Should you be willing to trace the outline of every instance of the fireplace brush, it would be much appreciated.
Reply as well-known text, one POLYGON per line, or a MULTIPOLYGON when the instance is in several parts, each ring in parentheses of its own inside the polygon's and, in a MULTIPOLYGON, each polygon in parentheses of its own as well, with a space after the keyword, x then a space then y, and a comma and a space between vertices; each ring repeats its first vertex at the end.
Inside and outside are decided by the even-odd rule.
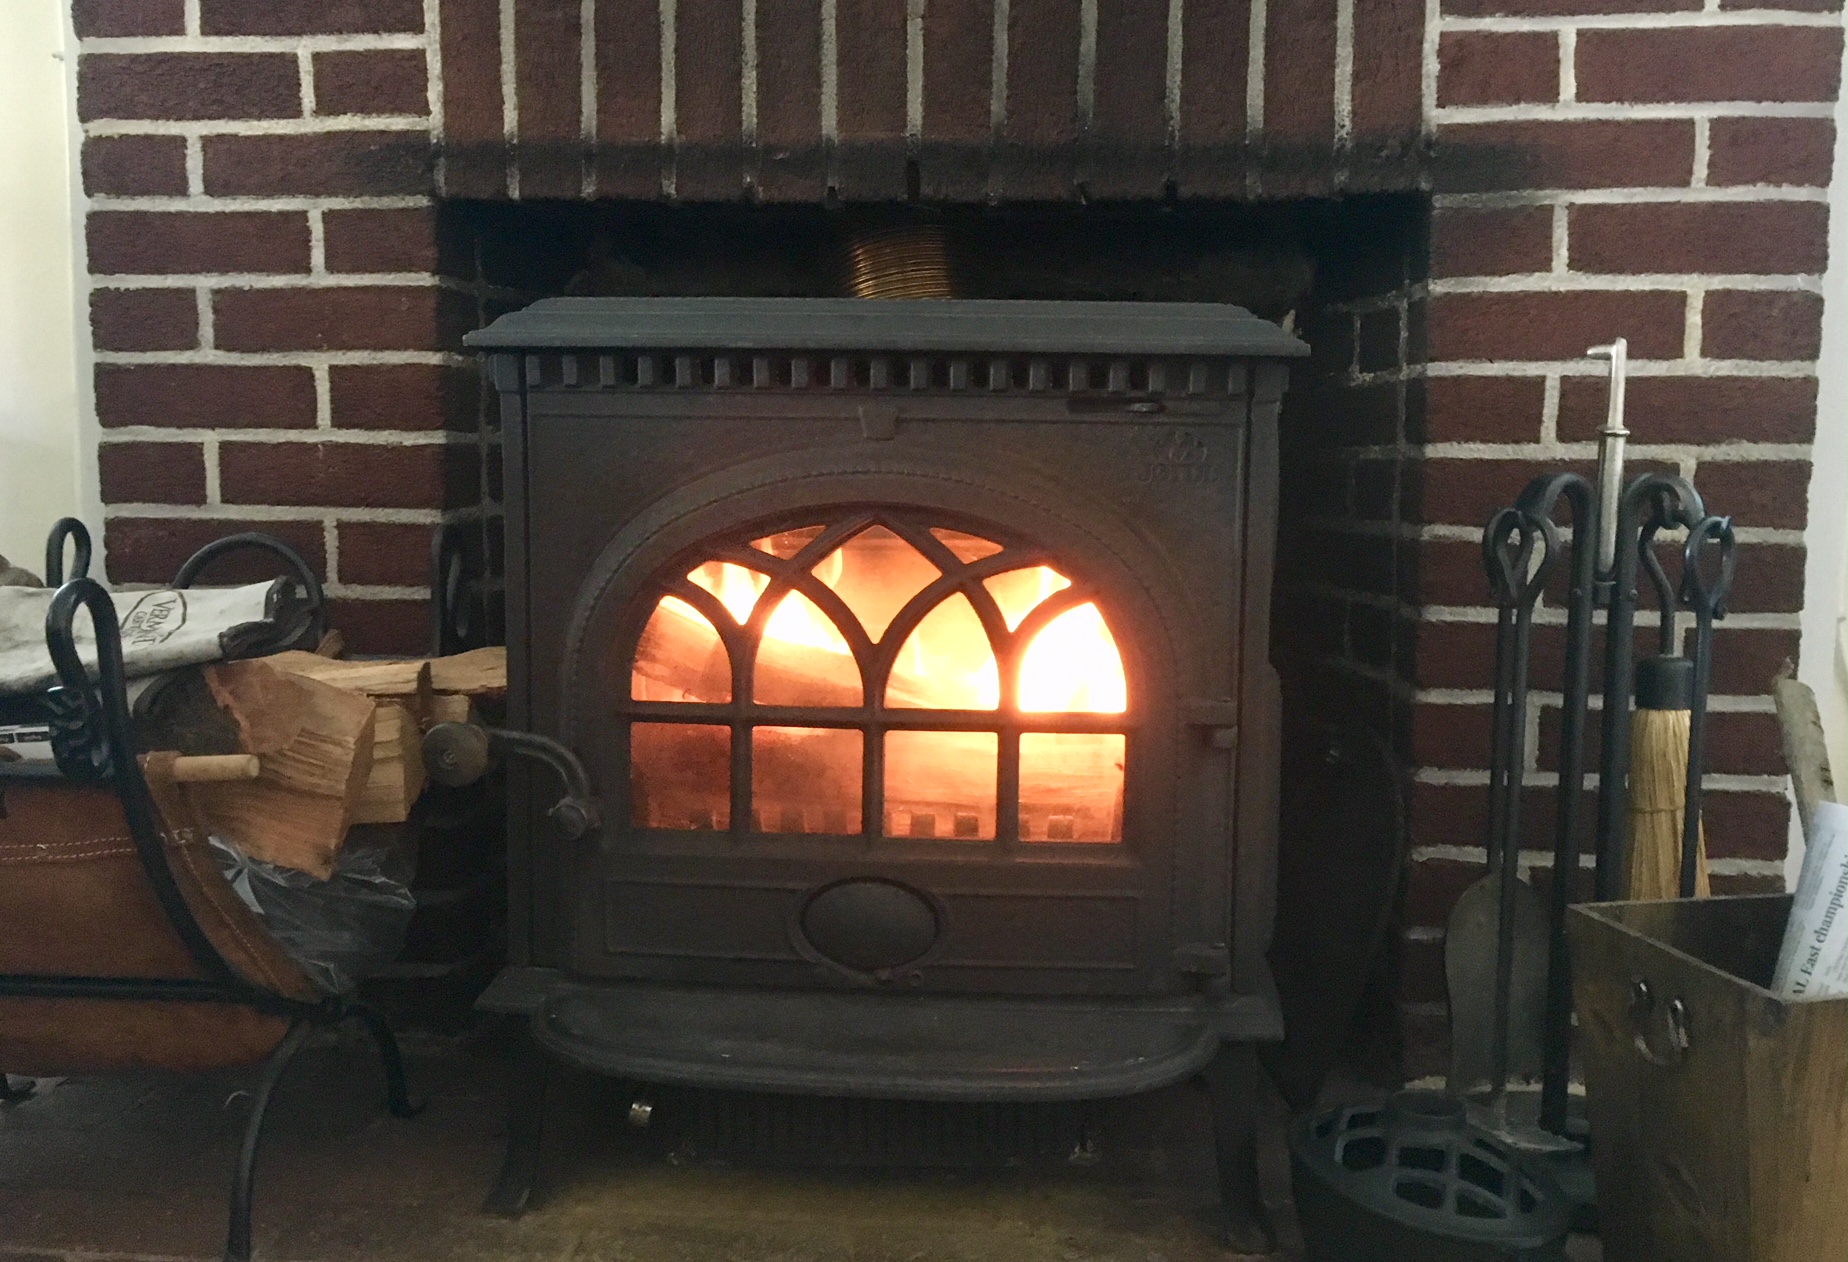
MULTIPOLYGON (((1632 700, 1642 674, 1644 702, 1686 701, 1686 736, 1670 765, 1687 769, 1673 779, 1681 810, 1670 817, 1677 841, 1663 865, 1674 868, 1679 896, 1694 897, 1702 868, 1701 788, 1714 625, 1723 616, 1737 558, 1731 518, 1709 515, 1695 487, 1676 475, 1650 472, 1624 484, 1624 341, 1592 350, 1610 361, 1610 408, 1601 438, 1597 485, 1572 472, 1544 475, 1528 485, 1513 507, 1495 515, 1484 535, 1485 554, 1516 513, 1524 532, 1543 541, 1545 557, 1530 563, 1538 580, 1569 552, 1565 652, 1551 887, 1547 901, 1547 946, 1540 1124, 1552 1136, 1566 1135, 1572 999, 1563 927, 1582 853, 1580 818, 1585 788, 1593 623, 1597 608, 1607 611, 1592 896, 1600 901, 1631 897, 1633 754, 1632 700), (1657 604, 1658 655, 1639 665, 1634 657, 1639 571, 1648 576, 1657 604), (1659 536, 1685 531, 1678 581, 1671 582, 1658 557, 1659 536), (1679 657, 1678 613, 1685 608, 1694 616, 1693 642, 1687 658, 1679 657), (1565 544, 1556 516, 1562 501, 1570 512, 1571 544, 1565 544), (1686 681, 1665 698, 1654 675, 1686 681)), ((1518 815, 1511 821, 1506 803, 1518 802, 1525 741, 1518 729, 1505 750, 1497 732, 1496 750, 1507 764, 1505 785, 1492 774, 1491 840, 1490 869, 1504 883, 1518 883, 1518 815)), ((1497 1024, 1515 1018, 1509 993, 1515 977, 1517 914, 1497 927, 1497 1024)), ((1525 712, 1525 670, 1512 682, 1520 695, 1502 696, 1505 667, 1497 663, 1497 714, 1525 712)), ((1494 1031, 1493 1070, 1506 1070, 1507 1029, 1494 1031)), ((1636 725, 1656 740, 1653 719, 1636 725)))

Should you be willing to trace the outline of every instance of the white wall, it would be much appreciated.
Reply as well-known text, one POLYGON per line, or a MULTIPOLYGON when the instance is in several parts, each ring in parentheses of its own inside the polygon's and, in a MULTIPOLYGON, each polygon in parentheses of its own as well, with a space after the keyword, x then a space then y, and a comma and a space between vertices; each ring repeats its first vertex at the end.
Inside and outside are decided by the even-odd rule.
MULTIPOLYGON (((1848 581, 1848 427, 1848 268, 1848 127, 1848 109, 1837 102, 1835 166, 1832 179, 1829 271, 1825 280, 1825 311, 1819 387, 1819 408, 1809 498, 1808 550, 1799 678, 1815 689, 1828 741, 1830 761, 1838 788, 1848 788, 1848 762, 1844 758, 1844 730, 1848 725, 1848 646, 1844 642, 1845 585, 1848 581)), ((1786 871, 1792 882, 1802 854, 1794 843, 1786 871)))
POLYGON ((90 447, 83 440, 76 369, 71 154, 66 62, 65 4, 60 0, 0 0, 0 175, 0 554, 36 572, 41 568, 44 537, 51 522, 62 515, 82 515, 94 527, 100 524, 90 447))

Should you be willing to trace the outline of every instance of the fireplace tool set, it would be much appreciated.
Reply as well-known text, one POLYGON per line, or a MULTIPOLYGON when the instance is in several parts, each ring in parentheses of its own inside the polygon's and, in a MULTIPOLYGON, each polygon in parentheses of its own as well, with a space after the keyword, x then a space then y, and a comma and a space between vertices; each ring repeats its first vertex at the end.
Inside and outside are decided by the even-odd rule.
POLYGON ((1705 894, 1701 787, 1714 624, 1724 616, 1736 558, 1731 518, 1709 514, 1695 487, 1678 476, 1652 471, 1624 484, 1623 387, 1627 344, 1622 339, 1589 353, 1610 360, 1610 411, 1601 435, 1597 484, 1569 471, 1539 476, 1485 527, 1481 552, 1497 611, 1486 876, 1460 897, 1446 937, 1454 1051, 1448 1095, 1406 1092, 1380 1105, 1309 1117, 1291 1135, 1306 1236, 1342 1240, 1342 1256, 1494 1258, 1556 1258, 1576 1203, 1591 1200, 1582 1133, 1569 1119, 1568 1099, 1573 1001, 1564 927, 1580 866, 1596 610, 1606 611, 1592 895, 1598 901, 1705 894), (1565 637, 1551 879, 1543 897, 1522 879, 1519 860, 1534 629, 1542 599, 1564 577, 1565 637), (1643 735, 1654 713, 1685 711, 1686 748, 1633 764, 1632 693, 1643 735), (1632 818, 1665 794, 1679 789, 1679 827, 1667 854, 1648 854, 1653 836, 1632 818), (1538 1073, 1542 1085, 1537 1126, 1510 1116, 1508 1082, 1538 1073), (1639 578, 1646 575, 1656 608, 1657 655, 1637 659, 1639 578), (1684 531, 1677 579, 1661 563, 1669 538, 1684 531), (1693 617, 1692 651, 1682 656, 1681 612, 1693 617), (1363 1240, 1375 1240, 1384 1252, 1354 1253, 1363 1240), (1571 536, 1557 518, 1565 505, 1571 536))

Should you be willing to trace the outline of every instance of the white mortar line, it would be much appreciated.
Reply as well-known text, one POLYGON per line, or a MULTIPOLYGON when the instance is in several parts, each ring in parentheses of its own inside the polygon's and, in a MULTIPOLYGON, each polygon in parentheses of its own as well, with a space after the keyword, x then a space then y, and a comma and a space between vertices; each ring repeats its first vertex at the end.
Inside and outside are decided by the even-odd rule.
MULTIPOLYGON (((595 20, 595 0, 580 0, 579 78, 580 90, 580 138, 583 149, 580 182, 581 195, 586 199, 595 199, 597 191, 597 175, 594 155, 598 136, 597 109, 598 105, 597 34, 595 20)), ((751 35, 752 75, 750 84, 752 93, 751 119, 753 137, 755 117, 755 48, 753 27, 747 17, 747 33, 751 35)), ((755 0, 746 0, 747 8, 754 14, 755 0)))
POLYGON ((267 197, 213 196, 196 193, 184 196, 121 197, 104 195, 90 199, 90 209, 161 212, 178 211, 209 213, 221 211, 296 211, 348 209, 420 209, 433 205, 433 198, 421 195, 362 197, 315 197, 309 196, 267 197))
POLYGON ((1426 0, 1421 59, 1421 101, 1422 133, 1427 140, 1434 134, 1438 107, 1439 39, 1442 28, 1441 0, 1426 0))
POLYGON ((328 595, 334 597, 364 600, 428 600, 431 595, 427 586, 407 586, 346 584, 330 581, 325 588, 328 595))
POLYGON ((1637 187, 1594 189, 1563 189, 1435 195, 1432 204, 1439 209, 1458 208, 1492 209, 1547 205, 1674 204, 1756 203, 1767 202, 1828 202, 1828 190, 1823 188, 1757 185, 1696 188, 1688 187, 1637 187))
POLYGON ((334 588, 338 583, 339 555, 336 517, 328 516, 321 521, 326 562, 326 582, 324 590, 334 588))
POLYGON ((289 443, 371 445, 396 447, 411 446, 471 445, 474 436, 439 430, 393 431, 362 429, 336 429, 323 425, 312 428, 279 429, 218 427, 207 430, 203 427, 119 426, 106 430, 99 444, 105 446, 119 442, 190 442, 208 433, 223 442, 289 443))
POLYGON ((439 351, 392 350, 333 350, 245 352, 221 350, 196 350, 173 352, 95 352, 95 363, 125 365, 154 364, 245 366, 309 366, 320 363, 342 366, 429 364, 462 367, 478 367, 478 361, 471 355, 439 351))
POLYGON ((310 50, 300 47, 296 53, 302 117, 311 118, 317 114, 317 108, 313 56, 310 50))
POLYGON ((206 505, 211 506, 221 503, 222 488, 219 464, 219 434, 213 430, 202 435, 201 454, 204 471, 204 488, 206 505))
POLYGON ((820 124, 824 145, 831 148, 838 140, 838 33, 836 0, 820 0, 820 124))
POLYGON ((310 257, 309 272, 317 277, 324 278, 327 273, 325 248, 324 208, 316 207, 308 210, 307 214, 310 242, 310 257))
POLYGON ((1691 182, 1692 187, 1704 187, 1708 186, 1711 154, 1711 118, 1704 116, 1694 119, 1694 160, 1691 182))
POLYGON ((1548 447, 1558 445, 1557 426, 1562 379, 1559 374, 1549 373, 1545 378, 1545 384, 1543 388, 1543 408, 1539 439, 1542 446, 1548 447))
MULTIPOLYGON (((188 193, 191 198, 204 198, 203 178, 203 141, 198 135, 189 135, 184 140, 184 160, 188 193)), ((90 204, 92 209, 104 209, 117 199, 106 196, 91 197, 90 204)), ((138 202, 148 199, 134 199, 138 202)))
POLYGON ((256 119, 167 120, 161 119, 100 119, 84 124, 85 136, 176 135, 191 137, 231 135, 248 136, 309 135, 348 132, 390 132, 429 133, 430 120, 424 115, 326 115, 313 118, 295 117, 256 119))
POLYGON ((924 67, 924 33, 926 0, 906 0, 905 38, 906 110, 906 134, 908 145, 915 150, 923 135, 925 98, 924 67))
POLYGON ((1576 101, 1576 49, 1578 28, 1574 26, 1559 27, 1559 102, 1572 103, 1576 101))
POLYGON ((1435 279, 1429 282, 1428 295, 1434 297, 1447 294, 1484 293, 1642 291, 1672 291, 1695 292, 1707 288, 1822 293, 1822 277, 1817 274, 1742 273, 1632 273, 1569 271, 1559 266, 1566 247, 1556 223, 1555 271, 1491 276, 1463 276, 1435 279))
POLYGON ((195 35, 86 37, 78 42, 81 54, 212 53, 257 53, 292 54, 301 49, 311 52, 338 51, 397 51, 421 49, 437 41, 435 23, 430 34, 414 32, 327 34, 207 36, 195 35))
POLYGON ((331 371, 327 363, 312 365, 311 372, 315 390, 316 406, 316 429, 322 431, 331 431, 333 427, 331 399, 331 371))
POLYGON ((519 136, 516 0, 500 0, 499 16, 500 87, 502 107, 503 139, 506 150, 505 186, 509 197, 518 200, 520 195, 517 147, 519 136))
POLYGON ((990 125, 992 137, 998 138, 1004 134, 1006 119, 1008 67, 1009 61, 1009 25, 1011 9, 1009 0, 994 0, 991 45, 990 125))
POLYGON ((1184 62, 1184 36, 1185 14, 1184 0, 1169 0, 1167 12, 1165 84, 1164 91, 1164 131, 1166 143, 1171 150, 1178 150, 1180 141, 1184 62))
POLYGON ((1335 142, 1338 147, 1346 147, 1351 141, 1353 120, 1354 22, 1356 0, 1337 0, 1336 9, 1334 92, 1333 110, 1334 114, 1335 142))
POLYGON ((211 352, 215 345, 215 330, 212 297, 213 292, 210 285, 201 283, 194 288, 196 304, 198 329, 198 350, 211 352))
POLYGON ((1079 129, 1081 136, 1090 131, 1094 120, 1095 105, 1097 42, 1097 0, 1080 0, 1079 9, 1080 28, 1077 61, 1076 105, 1079 129))
MULTIPOLYGON (((1817 376, 1817 364, 1812 361, 1742 361, 1705 359, 1697 361, 1670 360, 1630 361, 1629 376, 1633 378, 1656 377, 1758 377, 1786 379, 1808 379, 1817 376)), ((1561 373, 1571 376, 1601 376, 1594 362, 1575 360, 1543 361, 1524 361, 1500 359, 1452 359, 1431 362, 1423 367, 1425 377, 1502 376, 1544 376, 1550 373, 1561 373)))
POLYGON ((1569 271, 1569 209, 1564 203, 1554 206, 1551 227, 1551 273, 1555 276, 1561 276, 1569 271))
POLYGON ((426 77, 426 106, 429 114, 433 136, 440 140, 445 134, 445 118, 443 100, 443 68, 441 54, 441 0, 423 0, 423 10, 425 33, 404 46, 410 48, 421 48, 425 55, 426 77))
POLYGON ((198 40, 202 32, 201 9, 201 0, 183 0, 183 25, 187 40, 198 40))
MULTIPOLYGON (((1250 0, 1249 13, 1247 73, 1246 80, 1246 133, 1248 141, 1255 142, 1263 135, 1265 118, 1265 96, 1267 17, 1267 0, 1250 0)), ((1438 0, 1427 0, 1427 4, 1434 8, 1438 0)))
POLYGON ((1432 116, 1439 125, 1519 122, 1683 120, 1701 117, 1819 118, 1832 117, 1833 104, 1826 102, 1766 102, 1735 100, 1731 101, 1670 103, 1576 102, 1505 105, 1459 105, 1434 107, 1432 116))
POLYGON ((1685 306, 1683 356, 1689 360, 1701 360, 1703 310, 1707 287, 1705 283, 1695 282, 1689 284, 1685 306))
MULTIPOLYGON (((458 292, 471 292, 467 283, 456 278, 423 273, 360 273, 295 272, 287 273, 125 274, 96 276, 98 283, 110 288, 152 289, 200 284, 223 288, 256 289, 296 288, 325 289, 377 287, 446 289, 458 292)), ((311 233, 311 252, 315 252, 315 238, 311 233)), ((319 254, 311 253, 311 265, 319 254)))
MULTIPOLYGON (((233 503, 190 506, 146 503, 117 503, 104 506, 104 519, 141 518, 168 520, 231 520, 242 519, 271 522, 318 521, 328 510, 327 506, 285 506, 237 504, 233 503)), ((444 509, 394 509, 339 507, 334 510, 343 521, 388 524, 437 524, 445 519, 444 509)))
POLYGON ((1440 20, 1442 31, 1520 32, 1556 29, 1569 26, 1588 29, 1658 30, 1672 28, 1754 27, 1828 27, 1841 25, 1841 13, 1806 13, 1769 9, 1724 11, 1717 10, 1649 13, 1566 14, 1525 17, 1444 15, 1440 20))
POLYGON ((670 200, 675 197, 677 172, 672 156, 677 139, 677 0, 659 0, 658 19, 660 31, 660 139, 665 157, 662 175, 662 194, 670 200))

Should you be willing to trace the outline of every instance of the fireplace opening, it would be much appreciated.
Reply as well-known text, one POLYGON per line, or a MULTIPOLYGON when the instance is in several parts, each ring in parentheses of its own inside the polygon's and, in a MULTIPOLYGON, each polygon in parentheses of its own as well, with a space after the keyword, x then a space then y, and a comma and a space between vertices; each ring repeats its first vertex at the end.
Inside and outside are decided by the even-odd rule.
POLYGON ((628 692, 630 820, 636 828, 963 842, 1121 844, 1129 701, 1123 661, 1095 591, 1055 568, 1044 549, 888 510, 844 512, 813 524, 710 541, 663 571, 640 603, 628 692))

